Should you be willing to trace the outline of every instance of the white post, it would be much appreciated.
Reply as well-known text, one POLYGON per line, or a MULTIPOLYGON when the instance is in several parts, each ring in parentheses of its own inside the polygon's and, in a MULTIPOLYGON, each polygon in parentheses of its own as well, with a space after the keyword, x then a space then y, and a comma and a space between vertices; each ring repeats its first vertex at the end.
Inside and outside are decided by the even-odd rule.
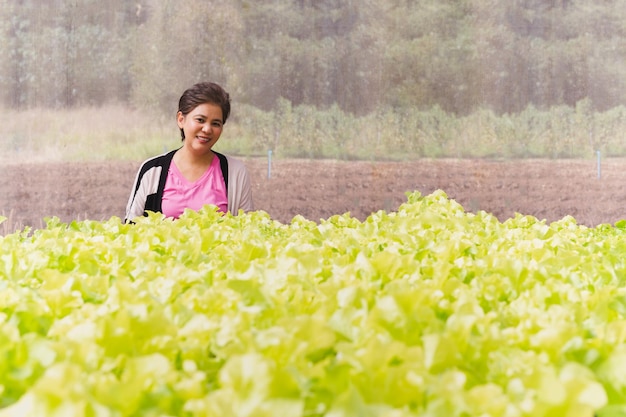
POLYGON ((601 179, 601 154, 600 150, 598 150, 596 151, 597 157, 597 178, 600 179, 601 179))
POLYGON ((268 150, 268 161, 267 178, 270 179, 271 177, 271 173, 272 155, 272 150, 268 150))

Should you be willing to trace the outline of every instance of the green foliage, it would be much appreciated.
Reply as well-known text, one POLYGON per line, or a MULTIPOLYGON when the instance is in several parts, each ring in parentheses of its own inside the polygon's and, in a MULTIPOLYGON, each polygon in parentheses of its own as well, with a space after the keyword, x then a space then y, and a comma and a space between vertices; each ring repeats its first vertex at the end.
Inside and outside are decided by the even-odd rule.
POLYGON ((0 0, 0 105, 11 108, 66 107, 101 104, 128 104, 163 114, 172 114, 183 89, 200 80, 214 80, 224 85, 236 101, 267 111, 277 110, 283 98, 295 105, 327 109, 336 104, 342 111, 359 116, 385 112, 387 108, 426 110, 436 107, 461 117, 486 108, 497 114, 518 113, 531 105, 541 109, 563 106, 573 107, 586 98, 595 110, 604 111, 626 103, 626 69, 623 64, 626 53, 626 11, 622 0, 596 2, 592 0, 548 2, 532 1, 461 1, 441 0, 326 1, 276 0, 254 3, 247 0, 230 1, 226 4, 205 0, 149 0, 21 1, 0 0))
POLYGON ((233 5, 203 0, 190 0, 178 1, 167 0, 151 4, 147 12, 149 16, 148 21, 132 30, 133 42, 126 47, 131 47, 132 55, 129 75, 132 79, 131 102, 137 106, 148 109, 160 115, 165 114, 176 115, 178 100, 184 89, 201 80, 211 80, 227 86, 229 75, 240 66, 239 59, 240 50, 235 43, 241 39, 242 23, 233 5))
POLYGON ((626 125, 625 108, 621 106, 604 112, 593 111, 588 100, 583 100, 574 107, 560 106, 544 111, 530 106, 520 113, 500 115, 484 108, 465 116, 456 116, 437 107, 427 111, 412 109, 395 110, 391 108, 363 116, 357 116, 344 112, 336 105, 324 110, 302 105, 294 106, 283 98, 275 112, 267 112, 245 106, 238 112, 244 116, 234 116, 229 139, 219 143, 220 148, 248 155, 263 155, 270 149, 280 157, 291 157, 353 159, 405 159, 451 157, 536 158, 592 158, 598 150, 605 156, 624 156, 626 151, 622 137, 626 125))
MULTIPOLYGON (((437 107, 428 110, 387 108, 364 116, 358 116, 345 112, 336 104, 325 109, 304 105, 295 106, 286 99, 280 99, 276 111, 266 111, 247 105, 236 105, 222 137, 216 146, 216 150, 246 157, 266 156, 270 149, 277 158, 322 158, 352 160, 404 160, 424 158, 594 158, 598 150, 605 157, 626 155, 623 133, 626 129, 626 108, 622 106, 602 112, 593 111, 588 100, 581 101, 574 107, 559 106, 545 111, 530 106, 520 113, 500 115, 484 108, 465 116, 456 116, 437 107)), ((173 117, 162 118, 123 107, 110 106, 69 110, 51 110, 6 111, 7 120, 0 128, 0 136, 7 139, 0 144, 0 160, 11 163, 58 160, 142 160, 181 145, 173 117)))
POLYGON ((0 160, 4 163, 20 163, 29 162, 115 160, 127 160, 140 161, 148 157, 159 154, 180 144, 180 140, 173 116, 168 120, 152 117, 126 107, 115 106, 89 107, 68 110, 32 109, 23 111, 5 110, 6 121, 0 127, 0 134, 5 140, 0 142, 0 160))
POLYGON ((2 390, 0 416, 80 415, 275 416, 408 416, 526 415, 611 416, 624 406, 625 326, 626 235, 623 222, 591 228, 577 225, 571 216, 550 224, 521 214, 502 223, 486 212, 470 214, 440 191, 425 197, 414 191, 396 212, 378 211, 361 222, 345 214, 315 222, 296 216, 288 225, 275 222, 264 211, 233 216, 220 214, 211 205, 173 221, 155 213, 128 226, 115 217, 103 222, 86 221, 64 224, 52 217, 43 229, 15 233, 0 238, 0 386, 2 390))

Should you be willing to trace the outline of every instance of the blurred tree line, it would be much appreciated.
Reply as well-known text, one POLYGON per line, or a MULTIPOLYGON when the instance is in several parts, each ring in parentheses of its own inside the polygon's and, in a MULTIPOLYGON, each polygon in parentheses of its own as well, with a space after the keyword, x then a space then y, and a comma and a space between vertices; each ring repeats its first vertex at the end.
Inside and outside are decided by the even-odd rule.
POLYGON ((545 110, 554 106, 574 106, 584 99, 594 110, 602 111, 626 104, 626 0, 391 0, 233 0, 226 2, 205 0, 0 0, 0 106, 16 109, 44 106, 62 108, 113 103, 150 108, 172 114, 183 89, 200 80, 213 80, 227 87, 235 101, 269 112, 286 100, 294 106, 313 106, 319 109, 336 108, 359 117, 386 109, 440 109, 462 117, 484 108, 496 114, 518 113, 530 106, 545 110))

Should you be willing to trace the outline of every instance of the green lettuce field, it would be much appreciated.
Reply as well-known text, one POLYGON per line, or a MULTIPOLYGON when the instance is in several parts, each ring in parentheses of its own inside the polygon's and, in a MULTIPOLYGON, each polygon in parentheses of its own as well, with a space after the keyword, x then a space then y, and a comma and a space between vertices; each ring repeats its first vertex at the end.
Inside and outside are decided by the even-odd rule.
POLYGON ((222 216, 209 206, 197 213, 189 211, 175 223, 155 214, 126 226, 116 217, 104 222, 84 221, 65 224, 52 218, 46 228, 0 236, 0 416, 371 416, 401 417, 406 416, 534 416, 626 416, 626 221, 587 229, 569 216, 551 224, 523 214, 502 223, 486 212, 470 214, 440 191, 425 197, 413 192, 396 212, 378 212, 361 222, 346 214, 315 222, 296 216, 289 225, 275 222, 265 212, 222 216))

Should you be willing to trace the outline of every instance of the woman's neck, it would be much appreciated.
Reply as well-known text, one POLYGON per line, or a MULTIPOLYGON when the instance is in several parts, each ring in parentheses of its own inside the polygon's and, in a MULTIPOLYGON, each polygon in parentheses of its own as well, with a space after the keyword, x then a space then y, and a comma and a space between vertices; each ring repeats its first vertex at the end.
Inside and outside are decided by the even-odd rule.
POLYGON ((214 156, 213 150, 207 153, 199 154, 192 152, 184 146, 178 150, 174 156, 175 162, 179 165, 185 165, 191 167, 208 167, 212 163, 214 156))

